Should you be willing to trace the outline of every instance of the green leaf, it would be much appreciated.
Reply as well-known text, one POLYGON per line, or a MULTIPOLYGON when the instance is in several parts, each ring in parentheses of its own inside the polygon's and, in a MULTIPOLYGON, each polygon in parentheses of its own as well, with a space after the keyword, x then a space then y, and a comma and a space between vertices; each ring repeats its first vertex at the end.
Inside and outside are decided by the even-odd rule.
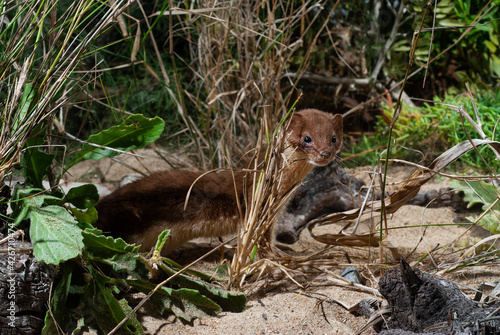
POLYGON ((50 302, 51 306, 52 314, 48 310, 46 313, 44 325, 42 331, 42 335, 50 335, 59 333, 57 327, 53 317, 54 316, 58 324, 68 324, 69 319, 69 315, 67 312, 66 303, 70 287, 74 266, 75 265, 66 263, 62 268, 62 277, 53 292, 52 297, 50 302))
POLYGON ((99 200, 99 196, 96 185, 91 184, 87 184, 71 188, 63 199, 63 203, 69 202, 76 207, 80 209, 87 209, 92 207, 96 205, 99 200))
POLYGON ((149 272, 145 264, 141 260, 141 255, 129 253, 119 254, 115 255, 110 258, 89 257, 89 259, 98 262, 111 266, 116 273, 126 273, 131 276, 138 279, 144 280, 148 280, 148 276, 149 272))
MULTIPOLYGON (((122 124, 115 126, 89 137, 86 142, 124 151, 141 148, 155 141, 161 134, 164 128, 164 122, 160 117, 146 118, 140 114, 136 114, 128 117, 122 124)), ((97 147, 85 144, 74 158, 67 164, 66 169, 67 169, 79 162, 90 159, 98 160, 102 158, 115 156, 120 153, 105 148, 97 147)))
POLYGON ((42 134, 27 141, 25 144, 26 149, 22 155, 20 162, 23 169, 23 175, 25 179, 25 183, 39 188, 43 188, 43 179, 47 174, 47 169, 52 163, 56 155, 43 152, 37 147, 33 147, 44 143, 42 134))
MULTIPOLYGON (((174 289, 166 287, 161 287, 150 299, 161 314, 168 312, 172 312, 178 317, 190 322, 196 318, 204 318, 215 315, 222 310, 219 305, 196 290, 184 288, 178 289, 174 289)), ((126 280, 126 283, 136 288, 145 293, 148 293, 154 289, 156 285, 148 282, 132 280, 126 280)))
POLYGON ((30 231, 30 237, 33 244, 33 249, 36 259, 43 262, 56 265, 63 261, 74 258, 79 255, 83 247, 81 229, 77 226, 77 222, 68 212, 65 208, 53 205, 45 207, 33 207, 28 216, 31 220, 30 231))
POLYGON ((81 232, 83 237, 83 242, 89 254, 94 257, 103 258, 107 258, 112 257, 117 254, 121 254, 129 252, 137 254, 140 247, 135 245, 127 244, 123 239, 119 238, 114 239, 113 237, 109 236, 104 236, 100 230, 95 228, 90 229, 88 228, 81 232))
MULTIPOLYGON (((222 289, 204 281, 188 276, 184 274, 180 274, 171 280, 171 285, 175 285, 181 287, 195 290, 214 301, 219 305, 220 305, 223 310, 233 312, 242 312, 246 306, 246 296, 239 293, 232 293, 222 289)), ((171 269, 164 264, 160 264, 161 269, 171 276, 177 271, 171 269)))
MULTIPOLYGON (((464 194, 464 201, 468 202, 467 209, 477 204, 483 204, 483 210, 485 210, 491 206, 495 202, 499 196, 499 191, 494 185, 481 181, 469 181, 468 183, 461 181, 454 180, 450 182, 450 187, 454 189, 460 189, 464 194)), ((500 201, 492 208, 500 211, 500 201)))
POLYGON ((15 225, 19 224, 23 220, 30 219, 30 238, 33 244, 33 251, 37 260, 56 265, 61 262, 78 256, 83 248, 83 237, 76 221, 65 208, 60 206, 46 204, 56 201, 61 201, 57 198, 44 193, 35 195, 28 196, 28 194, 37 190, 32 188, 27 189, 16 189, 13 198, 17 203, 15 213, 14 211, 15 225))
POLYGON ((95 229, 85 229, 82 233, 86 250, 85 254, 86 258, 111 266, 113 270, 119 273, 125 272, 137 279, 147 280, 149 271, 146 266, 142 261, 142 256, 138 253, 139 247, 137 246, 128 244, 120 238, 115 239, 110 236, 103 236, 101 230, 95 229))
POLYGON ((170 230, 168 229, 166 230, 165 230, 158 236, 154 252, 154 256, 159 257, 159 255, 160 255, 164 245, 170 233, 170 230))
MULTIPOLYGON (((500 201, 493 206, 491 205, 499 198, 499 189, 494 185, 480 181, 470 181, 468 184, 463 181, 452 180, 450 183, 450 187, 456 190, 456 192, 464 192, 464 201, 468 202, 467 209, 477 204, 482 204, 483 211, 490 210, 478 222, 479 225, 488 230, 494 234, 500 233, 500 224, 498 218, 500 215, 500 201)), ((475 219, 471 217, 470 221, 475 221, 475 219)))
POLYGON ((494 30, 493 29, 489 31, 489 35, 491 43, 496 46, 499 46, 500 42, 498 37, 494 30))
POLYGON ((488 41, 484 41, 485 44, 489 50, 493 53, 495 53, 497 49, 497 45, 496 47, 492 42, 488 41))
MULTIPOLYGON (((86 263, 94 281, 86 286, 86 291, 84 297, 84 302, 102 331, 107 334, 132 311, 132 310, 125 299, 118 301, 113 294, 113 289, 105 286, 111 279, 98 273, 90 263, 86 263)), ((128 319, 120 329, 120 334, 144 334, 144 331, 135 314, 129 319, 128 319)))
POLYGON ((500 213, 495 211, 495 213, 489 212, 485 215, 483 217, 478 223, 480 226, 494 234, 500 234, 500 224, 499 219, 500 213))
MULTIPOLYGON (((78 221, 79 223, 88 224, 92 224, 96 222, 98 218, 98 214, 96 209, 93 207, 85 211, 80 210, 76 208, 70 207, 69 209, 78 221)), ((78 225, 83 229, 87 227, 82 225, 78 225)))
POLYGON ((453 19, 443 19, 445 20, 440 20, 439 23, 440 26, 449 27, 462 26, 464 25, 463 22, 453 19))
POLYGON ((20 109, 17 117, 14 123, 12 134, 12 137, 16 131, 20 128, 20 125, 24 124, 25 121, 26 123, 26 117, 30 106, 33 100, 35 95, 35 91, 33 90, 33 86, 31 83, 27 83, 24 85, 24 89, 22 97, 20 103, 20 109))

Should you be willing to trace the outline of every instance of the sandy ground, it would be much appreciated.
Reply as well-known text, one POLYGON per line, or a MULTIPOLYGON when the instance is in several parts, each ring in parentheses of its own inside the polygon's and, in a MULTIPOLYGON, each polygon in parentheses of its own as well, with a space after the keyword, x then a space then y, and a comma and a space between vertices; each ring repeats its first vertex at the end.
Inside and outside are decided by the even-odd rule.
MULTIPOLYGON (((364 317, 357 317, 348 312, 344 306, 351 306, 365 298, 378 296, 339 284, 330 274, 339 275, 346 264, 346 253, 362 275, 362 283, 368 287, 378 289, 378 279, 386 268, 398 265, 389 249, 332 247, 327 254, 331 264, 342 264, 322 267, 320 272, 313 272, 311 268, 305 269, 296 277, 300 286, 287 278, 275 279, 269 276, 244 288, 249 300, 244 313, 223 313, 218 316, 186 324, 172 316, 161 316, 148 303, 140 309, 138 317, 149 334, 354 334, 366 321, 364 317)), ((431 224, 461 222, 468 213, 456 213, 450 208, 426 208, 415 206, 404 206, 389 219, 389 227, 418 226, 411 228, 389 230, 387 241, 416 268, 432 273, 444 269, 462 255, 461 248, 467 248, 490 234, 480 229, 468 229, 464 226, 417 227, 422 224, 431 224), (431 250, 437 250, 420 262, 416 261, 431 250)), ((110 160, 80 164, 70 169, 71 181, 82 181, 100 184, 111 190, 117 187, 122 176, 139 171, 156 171, 170 168, 168 163, 150 150, 140 150, 136 152, 145 158, 139 161, 132 157, 121 158, 127 165, 135 167, 136 171, 110 160)), ((485 265, 471 267, 440 276, 474 288, 484 281, 498 281, 500 270, 498 266, 485 265)), ((325 245, 314 240, 305 229, 297 243, 291 246, 283 246, 285 251, 292 255, 303 255, 324 249, 325 245)), ((203 250, 198 243, 191 243, 176 255, 177 261, 186 264, 203 250)), ((391 167, 389 175, 391 181, 401 181, 413 171, 405 167, 391 167)), ((197 264, 196 268, 211 272, 222 259, 218 256, 197 264)), ((357 168, 348 172, 367 181, 370 168, 357 168)), ((425 185, 425 189, 438 189, 446 186, 446 182, 436 178, 425 185)), ((327 232, 338 231, 340 226, 320 227, 327 232)), ((176 166, 183 166, 184 159, 175 156, 176 166)), ((200 243, 216 246, 218 241, 196 241, 200 243)), ((466 293, 472 296, 472 291, 465 289, 466 293)), ((372 329, 362 334, 373 334, 372 329)))

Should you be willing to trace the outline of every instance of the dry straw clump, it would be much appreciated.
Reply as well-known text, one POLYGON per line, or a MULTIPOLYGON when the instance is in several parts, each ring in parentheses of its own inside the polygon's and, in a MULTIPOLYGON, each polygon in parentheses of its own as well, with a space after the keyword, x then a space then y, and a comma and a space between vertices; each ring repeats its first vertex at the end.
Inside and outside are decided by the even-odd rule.
MULTIPOLYGON (((283 90, 284 76, 291 59, 303 45, 304 38, 318 18, 322 8, 329 2, 305 1, 299 4, 295 1, 280 1, 276 2, 258 1, 238 1, 215 4, 206 2, 199 2, 197 10, 191 9, 173 8, 163 14, 185 14, 187 18, 172 30, 172 34, 189 40, 191 48, 191 62, 189 66, 194 76, 190 83, 195 89, 182 89, 178 83, 176 89, 195 105, 202 121, 202 128, 197 128, 182 104, 183 98, 178 100, 181 105, 179 110, 196 146, 199 150, 203 168, 224 167, 229 157, 230 165, 237 164, 239 158, 249 150, 254 148, 261 125, 260 119, 266 114, 269 129, 273 129, 284 116, 292 101, 293 90, 283 90)), ((315 43, 313 41, 306 54, 294 80, 287 79, 290 87, 294 87, 309 64, 311 51, 315 43)), ((322 28, 316 30, 316 39, 324 27, 324 23, 322 28)))

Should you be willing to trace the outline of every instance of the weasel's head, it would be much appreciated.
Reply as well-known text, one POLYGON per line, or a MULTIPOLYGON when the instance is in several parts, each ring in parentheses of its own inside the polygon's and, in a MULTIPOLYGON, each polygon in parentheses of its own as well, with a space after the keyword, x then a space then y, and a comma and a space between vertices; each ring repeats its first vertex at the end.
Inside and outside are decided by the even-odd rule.
POLYGON ((334 115, 314 109, 305 109, 292 114, 291 121, 286 129, 287 139, 287 143, 295 152, 299 159, 306 159, 311 164, 318 166, 324 166, 334 159, 341 147, 343 135, 343 122, 341 114, 334 115))

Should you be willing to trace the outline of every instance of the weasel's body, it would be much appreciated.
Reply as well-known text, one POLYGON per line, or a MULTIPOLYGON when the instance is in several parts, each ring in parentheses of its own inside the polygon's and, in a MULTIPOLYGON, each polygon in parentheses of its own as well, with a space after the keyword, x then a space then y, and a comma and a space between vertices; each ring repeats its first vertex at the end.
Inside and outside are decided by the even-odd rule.
MULTIPOLYGON (((202 173, 183 170, 170 170, 156 173, 126 185, 100 200, 96 207, 99 217, 96 226, 104 232, 116 237, 123 237, 127 242, 142 244, 141 251, 148 251, 155 245, 158 235, 165 229, 172 230, 163 251, 172 250, 190 240, 200 237, 217 237, 236 233, 240 222, 240 215, 237 198, 244 212, 244 189, 251 190, 253 174, 239 171, 220 171, 207 174, 198 179, 202 173), (188 204, 184 211, 184 206, 188 192, 193 184, 188 204)), ((289 125, 285 130, 286 146, 284 154, 288 162, 283 172, 283 176, 279 190, 279 196, 283 196, 302 180, 315 165, 324 166, 334 159, 342 144, 342 115, 331 115, 311 108, 294 113, 289 125)))

